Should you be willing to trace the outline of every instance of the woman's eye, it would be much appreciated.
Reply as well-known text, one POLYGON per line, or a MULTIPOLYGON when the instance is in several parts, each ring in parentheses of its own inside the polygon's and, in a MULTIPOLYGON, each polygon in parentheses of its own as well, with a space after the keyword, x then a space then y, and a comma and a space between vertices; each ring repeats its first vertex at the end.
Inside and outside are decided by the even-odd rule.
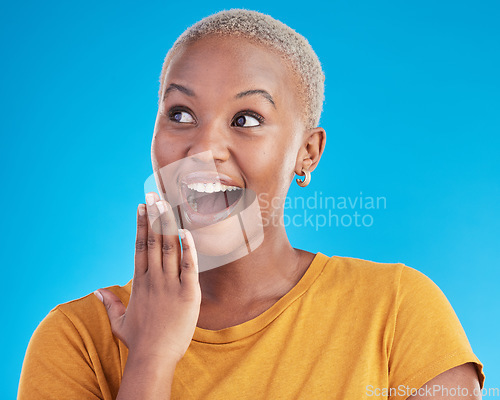
POLYGON ((173 121, 180 123, 191 123, 195 122, 193 117, 192 117, 190 113, 183 111, 178 110, 176 111, 171 111, 170 114, 170 119, 173 121))
POLYGON ((234 123, 236 126, 243 127, 248 127, 259 126, 261 122, 255 117, 248 115, 240 115, 235 119, 234 123))

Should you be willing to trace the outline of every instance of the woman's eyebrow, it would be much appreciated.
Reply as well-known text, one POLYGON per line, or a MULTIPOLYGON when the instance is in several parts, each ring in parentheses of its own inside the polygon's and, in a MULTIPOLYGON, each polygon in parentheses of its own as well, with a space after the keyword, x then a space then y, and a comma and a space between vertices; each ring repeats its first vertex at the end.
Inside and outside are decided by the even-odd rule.
POLYGON ((235 97, 236 98, 240 98, 246 96, 255 94, 259 94, 263 96, 265 98, 272 104, 275 109, 276 107, 275 103, 272 97, 267 91, 259 89, 252 89, 254 90, 249 90, 242 92, 238 93, 235 97))
POLYGON ((171 83, 166 89, 163 96, 163 100, 166 98, 168 93, 172 91, 177 90, 187 95, 192 97, 196 95, 195 94, 194 91, 181 85, 173 83, 171 83))
MULTIPOLYGON (((253 89, 238 93, 235 97, 237 99, 245 96, 257 94, 261 95, 272 104, 275 109, 276 107, 275 103, 271 95, 267 91, 260 89, 253 89)), ((175 83, 171 83, 166 89, 164 93, 163 100, 167 97, 167 94, 175 90, 177 90, 193 98, 195 95, 194 91, 184 86, 175 83)))

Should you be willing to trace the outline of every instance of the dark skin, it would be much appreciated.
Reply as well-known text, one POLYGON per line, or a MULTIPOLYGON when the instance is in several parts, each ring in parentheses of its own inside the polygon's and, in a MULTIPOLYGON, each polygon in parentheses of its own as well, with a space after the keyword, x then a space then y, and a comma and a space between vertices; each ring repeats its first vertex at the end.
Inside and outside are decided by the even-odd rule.
MULTIPOLYGON (((164 88, 176 85, 160 104, 152 144, 152 161, 155 169, 211 149, 218 172, 228 175, 239 184, 269 198, 284 198, 295 174, 302 175, 302 169, 313 171, 317 166, 325 146, 326 136, 323 127, 307 128, 304 122, 304 109, 297 78, 280 56, 266 48, 241 38, 207 37, 182 49, 173 58, 165 77, 164 88), (263 117, 263 121, 255 120, 256 115, 263 117), (256 89, 264 92, 247 92, 256 89)), ((175 367, 189 346, 196 327, 217 330, 245 322, 261 314, 294 287, 309 267, 315 254, 292 248, 282 224, 267 224, 264 228, 264 241, 260 247, 246 256, 228 264, 198 274, 196 247, 190 232, 184 232, 182 240, 183 256, 181 260, 174 217, 170 206, 154 192, 152 203, 138 205, 137 232, 134 276, 131 295, 127 309, 111 291, 100 289, 113 332, 128 348, 128 356, 117 400, 144 398, 151 399, 169 399, 175 367), (161 227, 160 231, 151 229, 151 222, 160 216, 161 227)), ((477 375, 473 364, 464 364, 447 371, 427 383, 450 387, 478 387, 477 375)), ((261 205, 262 216, 276 215, 278 220, 283 216, 283 203, 261 205)))
MULTIPOLYGON (((180 50, 172 59, 165 78, 164 89, 176 85, 159 105, 152 146, 152 162, 155 169, 211 149, 218 172, 229 176, 240 186, 272 198, 284 199, 295 173, 302 176, 302 169, 313 171, 319 161, 325 145, 325 131, 320 127, 305 129, 302 99, 297 96, 298 81, 282 58, 266 48, 240 38, 207 37, 180 50)), ((169 204, 155 193, 148 193, 146 206, 140 203, 137 213, 137 232, 134 277, 128 307, 124 306, 116 295, 105 289, 98 290, 108 314, 112 331, 128 348, 128 356, 117 400, 144 398, 152 399, 168 399, 176 365, 187 350, 197 326, 207 329, 220 329, 244 322, 260 314, 271 306, 298 282, 312 261, 314 254, 293 248, 289 242, 283 224, 273 223, 264 225, 264 240, 260 247, 243 258, 211 270, 199 273, 195 244, 189 231, 184 232, 181 257, 174 216, 169 204), (151 229, 154 220, 161 222, 161 229, 151 229)), ((270 202, 260 207, 263 217, 274 215, 278 222, 283 214, 283 202, 270 202)), ((220 223, 210 227, 215 235, 220 223)))
MULTIPOLYGON (((212 151, 217 170, 232 177, 235 181, 254 191, 257 195, 265 193, 270 198, 284 198, 295 174, 302 174, 302 167, 312 172, 319 161, 325 145, 326 136, 323 128, 306 129, 304 122, 304 105, 296 93, 298 81, 281 57, 262 46, 251 43, 246 39, 212 37, 196 42, 175 55, 170 65, 164 81, 164 89, 171 87, 159 108, 152 146, 153 165, 161 167, 183 158, 208 150, 212 151), (240 93, 256 89, 266 91, 272 98, 272 102, 264 94, 256 93, 234 98, 240 93), (251 110, 264 118, 264 123, 258 121, 241 110, 251 110), (173 88, 173 84, 189 89, 192 95, 173 88), (245 124, 234 123, 234 117, 245 116, 245 124), (172 121, 172 111, 180 113, 177 117, 186 122, 172 121), (183 105, 187 110, 177 111, 171 107, 183 105)), ((201 273, 202 304, 197 326, 208 329, 220 329, 247 321, 262 313, 288 292, 302 278, 315 254, 292 248, 282 225, 275 223, 264 227, 265 240, 259 248, 248 255, 229 264, 201 273)), ((283 215, 283 207, 261 207, 263 215, 283 215)))

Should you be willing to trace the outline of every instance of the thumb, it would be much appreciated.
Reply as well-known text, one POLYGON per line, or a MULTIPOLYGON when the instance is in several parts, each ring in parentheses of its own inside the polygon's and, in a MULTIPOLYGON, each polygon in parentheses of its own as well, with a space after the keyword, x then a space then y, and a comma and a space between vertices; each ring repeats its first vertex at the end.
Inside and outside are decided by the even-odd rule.
POLYGON ((110 321, 111 327, 113 331, 117 331, 119 319, 125 314, 126 308, 121 301, 115 294, 110 291, 106 289, 100 289, 93 292, 99 300, 101 300, 105 307, 110 321))

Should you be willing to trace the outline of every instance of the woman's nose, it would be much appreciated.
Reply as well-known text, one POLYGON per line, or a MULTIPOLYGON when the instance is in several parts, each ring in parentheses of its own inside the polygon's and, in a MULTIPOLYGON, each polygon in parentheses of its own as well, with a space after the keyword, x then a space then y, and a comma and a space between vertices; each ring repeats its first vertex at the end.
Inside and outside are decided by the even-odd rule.
POLYGON ((224 129, 214 123, 199 128, 197 133, 193 136, 193 140, 188 151, 188 156, 194 156, 199 153, 200 161, 206 162, 215 161, 225 161, 229 158, 230 154, 228 147, 228 136, 224 129))

